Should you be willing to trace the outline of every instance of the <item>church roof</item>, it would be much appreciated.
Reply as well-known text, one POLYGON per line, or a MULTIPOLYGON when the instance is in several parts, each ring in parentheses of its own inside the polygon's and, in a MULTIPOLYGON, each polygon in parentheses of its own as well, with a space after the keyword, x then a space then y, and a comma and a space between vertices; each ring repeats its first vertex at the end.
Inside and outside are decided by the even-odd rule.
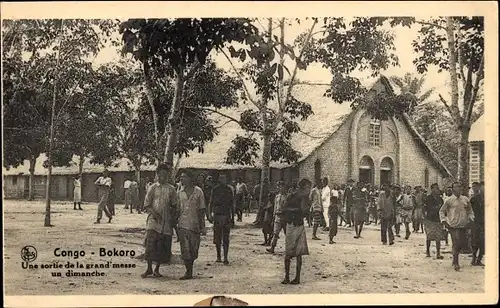
POLYGON ((484 143, 485 127, 484 118, 484 114, 478 118, 472 125, 469 134, 469 142, 478 142, 483 141, 484 143))
MULTIPOLYGON (((297 121, 302 131, 292 136, 292 147, 301 153, 300 162, 306 158, 340 127, 352 112, 352 108, 348 102, 341 104, 335 103, 329 98, 324 95, 330 84, 312 83, 301 83, 294 86, 293 93, 294 97, 311 105, 313 113, 306 121, 297 121)), ((177 168, 188 168, 221 170, 253 168, 260 168, 260 160, 255 158, 256 166, 248 166, 225 164, 227 150, 232 145, 231 141, 238 135, 245 136, 246 132, 235 122, 228 122, 226 118, 220 115, 213 115, 212 119, 220 125, 219 134, 215 136, 213 141, 206 144, 203 153, 191 152, 188 157, 181 158, 178 162, 177 168)), ((424 139, 418 133, 406 115, 403 120, 414 136, 430 155, 432 159, 445 174, 450 175, 449 171, 436 154, 426 143, 424 139)), ((78 157, 75 155, 71 167, 53 167, 53 174, 78 174, 78 157)), ((247 109, 256 109, 253 105, 246 104, 232 109, 221 109, 220 112, 232 117, 238 119, 241 112, 247 109)), ((134 171, 126 159, 120 159, 115 165, 108 168, 109 171, 134 171)), ((3 168, 4 174, 29 174, 28 163, 21 166, 7 170, 3 168)), ((87 159, 84 164, 84 173, 102 172, 105 167, 91 164, 87 159)), ((43 166, 44 155, 37 160, 35 174, 46 174, 46 170, 43 166)), ((379 79, 390 93, 395 93, 388 79, 383 76, 379 79)), ((270 167, 277 168, 283 168, 290 165, 286 163, 272 162, 270 167)), ((145 165, 141 170, 154 170, 154 167, 145 165)), ((258 141, 262 148, 262 141, 257 137, 258 141)))

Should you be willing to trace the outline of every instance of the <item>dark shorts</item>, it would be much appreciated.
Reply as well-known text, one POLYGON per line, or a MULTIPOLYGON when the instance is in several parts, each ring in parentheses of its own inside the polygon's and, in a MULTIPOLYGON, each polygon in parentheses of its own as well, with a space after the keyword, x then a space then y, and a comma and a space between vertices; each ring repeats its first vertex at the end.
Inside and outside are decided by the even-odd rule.
POLYGON ((179 239, 180 243, 181 257, 184 260, 195 260, 198 258, 198 254, 200 243, 200 234, 193 231, 180 228, 179 227, 177 232, 179 239))
POLYGON ((169 263, 171 256, 171 251, 172 237, 173 236, 159 233, 153 230, 146 230, 145 251, 144 259, 148 261, 152 261, 164 263, 169 263))
POLYGON ((214 218, 214 222, 213 226, 214 230, 214 244, 219 245, 223 243, 229 243, 229 238, 231 226, 231 219, 229 216, 223 215, 215 215, 214 218))

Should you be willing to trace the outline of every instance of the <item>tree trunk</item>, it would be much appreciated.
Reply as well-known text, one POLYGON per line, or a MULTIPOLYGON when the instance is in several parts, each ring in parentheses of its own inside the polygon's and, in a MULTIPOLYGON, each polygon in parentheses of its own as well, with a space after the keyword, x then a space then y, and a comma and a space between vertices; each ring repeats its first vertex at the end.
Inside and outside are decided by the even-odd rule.
POLYGON ((80 152, 80 157, 78 161, 78 174, 80 177, 80 182, 83 178, 83 164, 85 161, 85 154, 84 156, 83 151, 80 152))
POLYGON ((29 166, 29 179, 28 196, 28 200, 30 201, 34 200, 34 174, 36 163, 37 157, 32 156, 29 160, 30 165, 29 166))
POLYGON ((464 189, 464 192, 468 192, 469 182, 469 165, 468 148, 468 144, 469 134, 470 128, 466 125, 460 127, 460 141, 458 149, 458 170, 457 174, 458 180, 462 185, 464 189))
POLYGON ((51 186, 52 164, 53 139, 54 137, 54 119, 55 115, 56 95, 56 84, 54 81, 54 91, 52 108, 51 115, 51 122, 50 131, 48 156, 48 170, 46 184, 46 205, 44 225, 46 227, 51 227, 51 199, 50 194, 51 186))
POLYGON ((158 120, 158 116, 155 108, 154 101, 154 97, 152 89, 153 85, 149 74, 149 67, 147 63, 144 63, 143 66, 145 81, 145 91, 147 98, 149 104, 151 109, 153 121, 154 128, 155 150, 155 156, 156 164, 159 160, 160 154, 161 153, 160 146, 159 137, 158 120))
POLYGON ((180 122, 180 112, 182 103, 183 81, 183 71, 182 68, 176 77, 175 87, 175 91, 167 126, 166 129, 167 138, 163 160, 164 163, 168 166, 170 171, 169 178, 172 179, 173 175, 173 169, 174 151, 176 143, 178 138, 180 122))
POLYGON ((264 207, 268 201, 268 194, 270 186, 269 182, 270 178, 270 167, 271 145, 271 134, 264 132, 263 137, 262 163, 261 170, 261 183, 259 195, 260 204, 259 205, 260 208, 264 207))

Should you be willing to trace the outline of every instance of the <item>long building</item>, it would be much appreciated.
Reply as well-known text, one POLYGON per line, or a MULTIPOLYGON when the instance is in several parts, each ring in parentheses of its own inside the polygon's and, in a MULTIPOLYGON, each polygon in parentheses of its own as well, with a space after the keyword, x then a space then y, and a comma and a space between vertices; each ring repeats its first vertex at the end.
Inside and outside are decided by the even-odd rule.
MULTIPOLYGON (((314 113, 305 121, 298 121, 302 131, 292 137, 292 146, 301 153, 301 158, 293 164, 275 162, 271 164, 270 182, 281 180, 291 182, 305 176, 311 180, 322 177, 328 177, 331 183, 344 183, 349 179, 379 185, 384 182, 397 183, 401 185, 420 185, 427 188, 433 183, 445 184, 452 175, 436 154, 426 143, 406 116, 401 120, 393 118, 386 121, 375 121, 362 109, 353 110, 349 103, 337 104, 324 95, 330 85, 313 83, 303 83, 295 86, 293 92, 294 98, 310 104, 314 113)), ((201 173, 210 174, 220 171, 227 172, 232 180, 237 176, 242 176, 250 186, 256 183, 260 176, 259 158, 253 167, 225 164, 226 153, 235 135, 246 135, 237 123, 229 122, 221 128, 214 140, 206 145, 203 153, 194 152, 179 161, 179 169, 190 169, 196 174, 201 173)), ((28 186, 28 166, 24 165, 4 171, 4 195, 8 198, 23 198, 27 196, 28 186)), ((71 199, 73 190, 72 177, 79 172, 76 161, 71 167, 59 167, 53 168, 54 179, 51 194, 54 199, 71 199)), ((104 166, 95 166, 86 161, 84 165, 84 176, 82 182, 82 197, 84 201, 97 201, 97 192, 93 183, 103 170, 104 166)), ((125 177, 135 174, 125 158, 108 169, 111 173, 118 199, 123 198, 123 184, 125 177)), ((39 158, 35 170, 34 186, 37 198, 45 195, 43 159, 39 158)), ((386 92, 394 95, 394 91, 388 79, 382 75, 373 85, 367 95, 373 95, 379 92, 386 92)), ((244 105, 236 109, 224 110, 226 114, 238 118, 243 110, 252 106, 244 105)), ((142 176, 152 178, 154 174, 154 166, 144 166, 142 176)), ((216 122, 224 119, 215 117, 216 122)))

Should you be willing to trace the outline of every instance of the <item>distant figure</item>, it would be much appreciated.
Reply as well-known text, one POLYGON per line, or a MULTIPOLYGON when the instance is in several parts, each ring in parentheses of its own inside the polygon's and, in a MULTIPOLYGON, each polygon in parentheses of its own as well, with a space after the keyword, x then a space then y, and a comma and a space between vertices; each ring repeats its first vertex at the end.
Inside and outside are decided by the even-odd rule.
POLYGON ((267 199, 267 204, 264 209, 264 216, 262 224, 262 230, 264 237, 264 241, 263 246, 271 246, 271 242, 273 233, 273 229, 274 209, 274 200, 276 193, 273 192, 269 192, 269 195, 267 199))
POLYGON ((217 257, 216 262, 222 262, 226 265, 229 265, 228 256, 230 232, 231 228, 234 224, 234 210, 233 206, 234 202, 234 196, 230 187, 227 183, 227 178, 225 174, 219 174, 218 184, 212 189, 209 205, 209 221, 213 223, 214 235, 214 243, 216 246, 217 257), (221 258, 221 244, 224 251, 224 262, 221 258))
POLYGON ((459 259, 460 251, 467 246, 466 235, 467 228, 474 222, 474 213, 472 207, 468 198, 462 195, 463 190, 461 183, 456 182, 452 185, 453 195, 447 198, 444 203, 439 212, 441 222, 448 230, 451 235, 452 241, 452 245, 453 259, 452 264, 456 272, 460 270, 459 259))
POLYGON ((391 192, 390 184, 387 183, 382 186, 382 190, 379 194, 378 202, 377 206, 380 219, 381 223, 381 240, 384 245, 388 244, 387 243, 387 235, 389 240, 389 245, 394 245, 394 234, 392 228, 395 216, 395 199, 391 192))
POLYGON ((83 210, 81 207, 81 183, 80 176, 78 175, 76 176, 75 176, 73 181, 74 187, 74 210, 77 210, 77 204, 78 206, 78 210, 83 210))
POLYGON ((313 230, 312 239, 315 240, 321 240, 317 235, 317 231, 320 226, 321 222, 322 212, 323 212, 321 196, 322 183, 321 179, 317 179, 314 188, 310 192, 309 198, 311 203, 310 211, 312 214, 313 226, 313 230))
POLYGON ((243 182, 241 177, 236 178, 236 209, 237 221, 241 222, 242 220, 243 212, 246 208, 246 200, 248 193, 247 185, 243 182))
POLYGON ((423 205, 424 194, 423 194, 421 186, 416 186, 415 189, 414 199, 413 220, 413 226, 414 232, 417 232, 421 230, 422 234, 424 232, 423 227, 423 209, 424 203, 423 205))
POLYGON ((357 239, 361 238, 361 234, 364 224, 366 216, 366 204, 367 198, 366 191, 367 190, 363 191, 363 183, 358 181, 357 187, 352 190, 353 198, 353 220, 355 228, 355 234, 354 238, 357 239))
POLYGON ((328 207, 329 227, 329 244, 334 244, 335 242, 333 240, 337 233, 338 226, 337 225, 340 204, 339 195, 339 187, 335 183, 332 188, 331 193, 330 206, 328 207))
POLYGON ((324 220, 323 224, 324 226, 323 231, 329 231, 329 220, 328 216, 329 212, 328 213, 331 202, 331 189, 329 186, 328 178, 324 177, 322 180, 321 199, 322 206, 323 210, 322 215, 323 213, 323 220, 324 220))
POLYGON ((302 263, 302 255, 309 255, 306 234, 304 226, 304 219, 309 210, 309 196, 311 188, 311 182, 306 179, 302 179, 298 184, 297 188, 293 190, 286 200, 283 209, 284 218, 286 222, 285 259, 285 277, 281 284, 300 284, 300 278, 302 263), (290 282, 290 267, 292 258, 297 258, 296 271, 296 277, 290 282))
POLYGON ((282 229, 285 234, 286 232, 286 222, 282 216, 282 212, 287 195, 286 190, 286 186, 282 181, 278 181, 277 186, 277 193, 275 197, 274 206, 274 210, 273 235, 271 245, 272 246, 266 250, 270 253, 274 253, 277 242, 282 229))
POLYGON ((484 266, 482 259, 484 255, 485 249, 485 230, 484 226, 485 222, 485 202, 483 190, 480 183, 475 182, 471 185, 474 192, 473 196, 470 200, 471 205, 474 213, 475 219, 474 223, 472 226, 471 242, 473 258, 472 260, 471 265, 476 266, 484 266))
POLYGON ((339 226, 342 226, 342 223, 346 223, 344 224, 347 225, 346 205, 344 198, 346 188, 345 184, 342 184, 340 187, 339 191, 339 195, 340 213, 339 211, 340 221, 339 226))
POLYGON ((98 186, 98 193, 99 199, 96 224, 99 224, 102 218, 102 214, 104 210, 104 212, 108 218, 108 223, 111 223, 112 215, 107 208, 107 204, 109 196, 109 192, 112 184, 112 181, 107 170, 105 170, 102 175, 96 180, 94 184, 98 186))
POLYGON ((130 213, 133 213, 133 209, 138 209, 139 207, 140 200, 139 195, 139 186, 137 181, 135 177, 131 182, 129 188, 131 198, 130 209, 130 213))
POLYGON ((344 192, 343 201, 345 203, 346 211, 345 218, 347 222, 347 226, 350 227, 352 226, 353 218, 353 202, 354 204, 353 195, 353 188, 354 180, 350 179, 348 182, 344 192))
POLYGON ((403 195, 401 195, 401 202, 400 200, 402 212, 401 215, 403 225, 404 223, 405 229, 405 239, 408 240, 411 234, 410 226, 409 225, 412 221, 412 215, 414 207, 411 192, 411 186, 407 185, 409 186, 405 186, 405 190, 403 195))
POLYGON ((131 195, 130 186, 131 182, 129 178, 127 177, 124 183, 124 187, 123 185, 124 190, 125 208, 126 209, 128 209, 131 203, 131 195))

